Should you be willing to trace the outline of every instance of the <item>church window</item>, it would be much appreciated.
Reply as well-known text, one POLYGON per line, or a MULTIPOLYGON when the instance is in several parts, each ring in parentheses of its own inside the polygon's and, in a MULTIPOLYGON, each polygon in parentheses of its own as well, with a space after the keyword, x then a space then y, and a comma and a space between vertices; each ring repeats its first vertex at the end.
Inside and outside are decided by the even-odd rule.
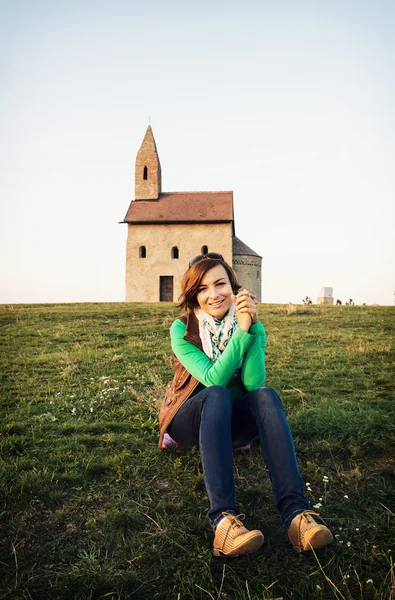
POLYGON ((257 270, 257 275, 256 276, 258 280, 259 278, 259 270, 257 270))
POLYGON ((204 246, 202 246, 201 250, 201 254, 203 255, 208 253, 208 248, 205 244, 204 246))
POLYGON ((140 246, 139 249, 139 258, 146 258, 146 247, 144 246, 140 246))
POLYGON ((144 166, 143 177, 144 180, 147 180, 148 178, 148 170, 147 166, 144 166))
POLYGON ((171 258, 174 259, 178 259, 179 257, 179 252, 178 247, 174 246, 171 250, 171 258))

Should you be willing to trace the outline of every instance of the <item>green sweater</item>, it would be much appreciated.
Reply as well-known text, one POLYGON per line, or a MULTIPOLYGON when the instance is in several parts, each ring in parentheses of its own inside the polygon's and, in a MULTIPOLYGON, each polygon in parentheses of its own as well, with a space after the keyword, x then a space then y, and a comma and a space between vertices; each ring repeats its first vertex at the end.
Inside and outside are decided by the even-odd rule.
POLYGON ((193 344, 183 339, 186 331, 186 326, 181 320, 177 319, 170 328, 171 344, 173 352, 186 370, 202 384, 195 390, 194 395, 204 387, 216 385, 227 386, 234 400, 245 394, 245 390, 251 391, 264 385, 266 374, 264 356, 266 344, 266 333, 261 322, 251 325, 248 333, 238 328, 234 332, 227 346, 216 362, 212 363, 205 353, 193 344), (240 362, 244 356, 241 372, 241 379, 235 381, 232 377, 240 362))

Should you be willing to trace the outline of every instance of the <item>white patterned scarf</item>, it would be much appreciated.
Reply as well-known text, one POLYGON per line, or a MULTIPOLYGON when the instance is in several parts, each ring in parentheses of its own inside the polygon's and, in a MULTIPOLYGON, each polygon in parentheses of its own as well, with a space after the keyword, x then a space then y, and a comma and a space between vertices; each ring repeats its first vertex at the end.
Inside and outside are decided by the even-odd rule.
POLYGON ((194 311, 199 323, 199 335, 202 342, 203 350, 210 359, 213 364, 222 353, 226 347, 237 326, 237 319, 233 302, 227 313, 221 321, 198 308, 194 311))

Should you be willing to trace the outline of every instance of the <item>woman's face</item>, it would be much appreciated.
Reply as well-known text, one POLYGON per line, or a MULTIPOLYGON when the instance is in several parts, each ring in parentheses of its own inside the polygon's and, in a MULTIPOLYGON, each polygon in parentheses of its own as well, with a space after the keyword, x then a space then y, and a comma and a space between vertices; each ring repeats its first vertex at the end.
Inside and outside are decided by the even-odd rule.
POLYGON ((199 286, 196 298, 200 308, 205 312, 218 319, 222 319, 229 309, 233 301, 232 297, 233 292, 226 269, 221 265, 216 265, 204 274, 199 286))

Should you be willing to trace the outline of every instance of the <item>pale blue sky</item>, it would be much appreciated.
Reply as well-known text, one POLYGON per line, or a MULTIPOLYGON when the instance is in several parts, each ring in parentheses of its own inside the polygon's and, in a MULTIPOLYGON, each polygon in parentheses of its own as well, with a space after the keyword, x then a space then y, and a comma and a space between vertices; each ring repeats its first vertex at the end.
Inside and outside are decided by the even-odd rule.
POLYGON ((335 298, 370 303, 393 304, 395 287, 395 124, 395 5, 392 1, 350 2, 185 2, 149 2, 146 7, 134 1, 0 2, 0 303, 92 301, 122 301, 124 297, 126 226, 121 224, 134 193, 134 161, 150 118, 162 165, 163 191, 234 190, 237 235, 263 257, 263 302, 299 302, 307 293, 315 302, 322 286, 333 286, 335 298))

